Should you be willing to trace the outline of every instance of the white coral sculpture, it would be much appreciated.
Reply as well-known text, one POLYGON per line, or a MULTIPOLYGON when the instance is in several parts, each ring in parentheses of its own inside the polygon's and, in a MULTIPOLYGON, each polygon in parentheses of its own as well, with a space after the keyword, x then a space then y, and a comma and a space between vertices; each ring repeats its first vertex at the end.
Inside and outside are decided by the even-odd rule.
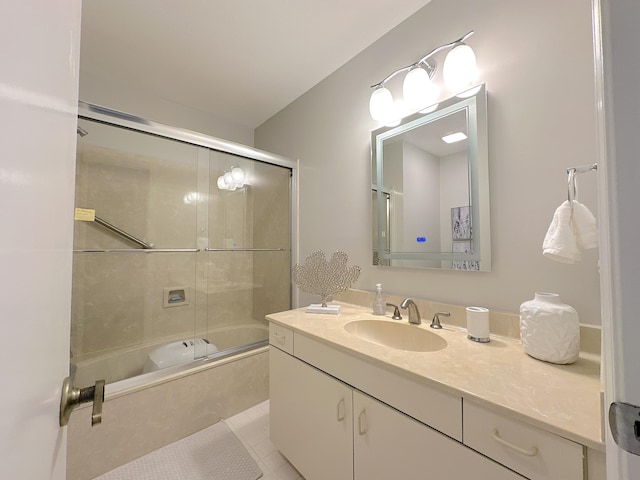
POLYGON ((321 296, 322 307, 326 307, 328 297, 347 290, 358 278, 360 274, 360 266, 347 267, 348 257, 346 253, 338 251, 333 254, 329 262, 326 262, 324 251, 317 251, 307 256, 303 265, 296 264, 293 270, 294 281, 300 289, 304 292, 321 296))

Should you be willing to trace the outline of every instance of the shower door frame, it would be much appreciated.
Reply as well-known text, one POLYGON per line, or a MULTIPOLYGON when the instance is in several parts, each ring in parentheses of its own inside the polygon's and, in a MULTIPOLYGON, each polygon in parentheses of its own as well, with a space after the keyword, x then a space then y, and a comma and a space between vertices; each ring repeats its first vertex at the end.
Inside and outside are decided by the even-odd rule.
MULTIPOLYGON (((78 118, 136 131, 216 151, 289 169, 291 173, 289 186, 290 224, 290 250, 289 295, 291 308, 296 308, 298 304, 297 290, 293 282, 292 273, 292 266, 298 263, 298 196, 299 174, 299 160, 294 161, 282 156, 230 141, 200 133, 152 121, 133 115, 82 101, 78 101, 78 118)), ((221 353, 207 356, 208 360, 235 353, 240 349, 228 349, 221 353)), ((136 252, 149 253, 155 250, 136 250, 136 252)), ((208 247, 204 249, 195 248, 194 252, 202 250, 209 251, 208 247)), ((258 343, 266 345, 269 339, 258 343)), ((123 383, 128 383, 126 378, 123 383)))

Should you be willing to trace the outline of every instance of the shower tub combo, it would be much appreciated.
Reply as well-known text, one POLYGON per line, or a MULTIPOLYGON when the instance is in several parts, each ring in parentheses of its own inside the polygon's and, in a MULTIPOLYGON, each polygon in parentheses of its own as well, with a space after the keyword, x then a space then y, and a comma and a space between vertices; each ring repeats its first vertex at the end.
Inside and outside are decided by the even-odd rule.
POLYGON ((268 330, 264 315, 292 308, 291 264, 295 259, 292 236, 295 230, 293 204, 297 171, 295 162, 262 151, 199 134, 162 125, 81 102, 77 156, 70 369, 74 387, 87 387, 102 379, 106 381, 102 423, 91 428, 91 406, 85 404, 73 411, 68 430, 68 479, 90 479, 254 405, 268 398, 268 330))

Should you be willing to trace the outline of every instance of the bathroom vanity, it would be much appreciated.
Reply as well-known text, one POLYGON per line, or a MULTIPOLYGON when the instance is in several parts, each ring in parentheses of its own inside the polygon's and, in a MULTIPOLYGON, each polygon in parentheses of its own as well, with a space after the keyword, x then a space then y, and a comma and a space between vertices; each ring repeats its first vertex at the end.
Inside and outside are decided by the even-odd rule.
POLYGON ((598 480, 604 461, 604 447, 600 439, 599 360, 586 354, 570 366, 551 365, 528 357, 517 339, 494 337, 488 345, 468 341, 464 330, 446 326, 436 333, 424 323, 418 326, 371 315, 370 309, 342 303, 340 316, 308 314, 302 309, 267 315, 270 325, 270 429, 272 441, 307 480, 348 479, 432 478, 453 480, 462 478, 598 480), (424 342, 402 345, 415 337, 426 337, 424 342), (380 330, 377 322, 390 323, 380 330))

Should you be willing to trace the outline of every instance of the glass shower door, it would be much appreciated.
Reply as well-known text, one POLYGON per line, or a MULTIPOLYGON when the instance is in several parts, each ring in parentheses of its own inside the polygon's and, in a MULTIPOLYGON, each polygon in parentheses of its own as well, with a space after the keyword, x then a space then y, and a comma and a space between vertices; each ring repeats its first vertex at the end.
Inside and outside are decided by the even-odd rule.
POLYGON ((291 304, 291 209, 291 169, 216 151, 210 151, 209 194, 207 266, 207 338, 221 350, 226 350, 268 339, 268 331, 265 314, 289 309, 291 304), (241 169, 244 176, 244 184, 235 188, 224 188, 224 181, 217 181, 235 167, 241 169))
POLYGON ((264 315, 291 308, 291 166, 277 158, 273 164, 212 149, 215 140, 161 126, 147 134, 125 122, 124 126, 104 120, 100 114, 97 119, 80 117, 78 124, 84 134, 78 138, 72 293, 71 361, 75 387, 82 388, 104 378, 108 383, 186 363, 202 357, 214 358, 263 345, 269 337, 264 315), (242 181, 229 188, 217 180, 235 167, 236 178, 241 173, 242 181))
POLYGON ((139 374, 159 366, 149 362, 149 354, 158 347, 175 342, 194 339, 196 315, 196 228, 198 212, 189 195, 197 190, 198 147, 99 122, 82 119, 78 123, 88 134, 78 139, 75 212, 71 335, 71 362, 75 370, 75 387, 85 387, 102 378, 109 383, 139 374))

